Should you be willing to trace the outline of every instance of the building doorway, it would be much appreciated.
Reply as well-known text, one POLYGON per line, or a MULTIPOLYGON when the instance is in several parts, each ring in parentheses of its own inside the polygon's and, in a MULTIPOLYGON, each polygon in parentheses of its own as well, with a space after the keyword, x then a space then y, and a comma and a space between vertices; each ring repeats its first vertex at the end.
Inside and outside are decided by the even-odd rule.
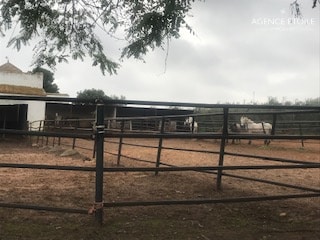
POLYGON ((0 105, 0 128, 5 129, 6 129, 27 130, 28 128, 27 118, 28 106, 27 104, 16 104, 14 105, 0 105))

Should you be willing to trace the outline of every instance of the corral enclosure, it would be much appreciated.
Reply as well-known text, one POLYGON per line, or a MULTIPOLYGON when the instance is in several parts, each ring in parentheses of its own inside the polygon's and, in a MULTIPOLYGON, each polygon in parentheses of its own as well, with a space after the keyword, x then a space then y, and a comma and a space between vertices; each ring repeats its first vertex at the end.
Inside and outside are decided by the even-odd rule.
MULTIPOLYGON (((18 216, 22 219, 41 219, 50 222, 57 218, 51 211, 85 213, 91 210, 99 222, 98 212, 103 210, 104 226, 118 226, 117 231, 107 228, 111 239, 212 239, 218 237, 222 239, 234 239, 238 237, 245 239, 318 239, 319 235, 319 146, 319 108, 291 108, 247 106, 211 105, 215 112, 203 114, 190 114, 199 125, 198 133, 188 130, 171 132, 160 125, 168 119, 184 122, 185 116, 142 117, 113 119, 103 118, 103 126, 97 123, 95 128, 87 133, 78 129, 65 131, 61 126, 56 129, 46 129, 29 137, 25 137, 24 143, 11 138, 25 132, 2 129, 0 133, 3 137, 0 143, 1 188, 0 193, 1 221, 18 222, 13 216, 18 216), (258 135, 247 133, 234 133, 223 127, 237 122, 244 113, 256 122, 263 121, 270 122, 277 126, 271 135, 258 135), (133 130, 121 128, 128 121, 143 122, 158 121, 160 127, 156 129, 141 128, 133 130), (97 162, 101 156, 104 169, 102 179, 103 186, 100 193, 97 184, 97 162), (64 157, 60 156, 63 151, 73 147, 79 152, 75 155, 64 157), (18 208, 50 211, 37 214, 28 210, 7 211, 6 208, 18 208), (108 129, 108 121, 119 121, 120 129, 108 129), (103 136, 103 155, 99 150, 98 133, 103 136), (264 137, 272 140, 269 146, 263 144, 264 137), (226 139, 242 139, 233 144, 226 139), (141 224, 152 231, 143 229, 141 224), (104 201, 96 199, 102 196, 104 201), (289 120, 283 116, 290 116, 289 120)), ((80 218, 71 215, 66 218, 79 224, 75 219, 86 225, 91 217, 84 216, 80 218)), ((90 236, 80 230, 85 240, 90 236)), ((4 224, 1 228, 9 232, 4 224)))

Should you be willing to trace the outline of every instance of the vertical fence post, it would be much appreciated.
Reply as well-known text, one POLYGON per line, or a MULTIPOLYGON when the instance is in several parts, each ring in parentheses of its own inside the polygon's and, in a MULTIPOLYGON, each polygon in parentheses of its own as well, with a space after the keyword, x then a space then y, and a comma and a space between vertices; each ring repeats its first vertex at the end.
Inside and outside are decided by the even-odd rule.
MULTIPOLYGON (((299 122, 299 131, 301 137, 303 135, 302 130, 301 124, 299 122)), ((304 146, 304 141, 302 137, 301 139, 302 149, 304 146)))
MULTIPOLYGON (((159 141, 157 154, 156 167, 157 169, 160 165, 161 153, 162 150, 163 138, 164 137, 160 136, 159 141)), ((162 118, 161 123, 160 134, 163 134, 164 133, 165 119, 166 118, 162 118)), ((158 175, 158 171, 155 171, 155 175, 158 175)))
MULTIPOLYGON (((58 140, 58 146, 60 146, 61 141, 61 137, 59 135, 58 140)), ((60 125, 60 130, 58 131, 62 131, 62 125, 60 125)), ((64 123, 65 125, 65 122, 64 123)))
POLYGON ((96 154, 96 140, 94 136, 94 138, 95 142, 94 140, 93 153, 92 158, 95 158, 96 154))
MULTIPOLYGON (((5 129, 6 129, 6 112, 5 110, 4 115, 3 125, 2 128, 5 129)), ((5 134, 3 132, 2 136, 3 140, 5 138, 5 134)))
POLYGON ((191 132, 193 135, 194 131, 194 126, 195 120, 193 115, 192 119, 191 128, 191 132))
MULTIPOLYGON (((46 125, 46 123, 44 119, 43 122, 43 131, 47 130, 45 129, 46 125)), ((44 143, 44 136, 42 136, 41 139, 41 144, 43 147, 44 143)))
POLYGON ((273 115, 272 126, 271 134, 272 136, 275 135, 276 126, 277 118, 277 114, 274 113, 273 115))
POLYGON ((96 176, 95 197, 95 217, 96 221, 100 224, 102 224, 103 220, 103 190, 104 158, 104 105, 102 104, 97 104, 96 111, 96 135, 95 140, 96 144, 96 176))
MULTIPOLYGON (((273 116, 272 123, 271 136, 274 136, 275 134, 276 128, 277 118, 277 114, 275 113, 271 116, 273 116)), ((268 143, 269 141, 269 145, 273 139, 269 139, 268 143)))
MULTIPOLYGON (((223 167, 224 159, 225 145, 228 133, 228 116, 229 110, 226 106, 225 108, 223 108, 224 115, 223 116, 223 128, 221 141, 220 148, 219 161, 218 165, 223 167)), ((217 173, 217 190, 221 190, 222 176, 222 169, 219 169, 217 173)))
MULTIPOLYGON (((123 137, 121 134, 119 141, 118 155, 117 158, 117 166, 121 165, 120 164, 121 155, 122 149, 123 137)), ((121 120, 121 131, 122 135, 124 131, 124 124, 125 126, 124 120, 121 120)))
MULTIPOLYGON (((75 147, 76 141, 76 137, 73 138, 72 149, 76 148, 75 147)), ((77 132, 77 125, 74 129, 74 132, 77 132)))
MULTIPOLYGON (((40 132, 42 127, 42 121, 39 122, 38 132, 40 132)), ((39 144, 39 140, 40 136, 37 136, 37 140, 36 144, 39 144)), ((33 125, 30 125, 30 129, 32 126, 33 125)))

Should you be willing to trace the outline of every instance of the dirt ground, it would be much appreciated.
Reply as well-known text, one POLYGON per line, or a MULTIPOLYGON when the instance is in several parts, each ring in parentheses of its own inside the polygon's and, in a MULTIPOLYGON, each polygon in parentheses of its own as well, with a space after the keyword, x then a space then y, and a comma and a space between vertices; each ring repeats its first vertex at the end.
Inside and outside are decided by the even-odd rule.
MULTIPOLYGON (((104 226, 96 226, 93 216, 40 211, 0 208, 0 239, 164 239, 286 239, 320 239, 320 198, 302 198, 297 199, 257 202, 171 206, 104 208, 104 226)), ((182 199, 214 199, 253 196, 261 196, 302 193, 303 191, 289 188, 224 176, 222 180, 222 191, 216 190, 216 175, 196 172, 160 172, 157 176, 152 172, 134 172, 130 173, 104 173, 104 202, 133 201, 141 200, 145 201, 182 199)), ((93 172, 86 172, 0 168, 0 203, 22 203, 34 205, 89 209, 94 202, 95 176, 93 172)), ((53 147, 52 138, 47 147, 44 141, 6 138, 0 140, 0 163, 23 163, 77 166, 95 166, 92 150, 93 142, 85 140, 77 140, 76 148, 80 154, 61 158, 60 154, 72 144, 72 139, 63 139, 60 146, 53 147)), ((300 141, 274 141, 268 146, 264 146, 262 141, 255 140, 250 146, 244 141, 226 146, 226 152, 274 157, 320 163, 320 141, 305 141, 303 148, 300 141)), ((226 173, 274 181, 316 189, 320 188, 320 169, 292 169, 290 170, 247 170, 225 171, 226 173)), ((155 148, 148 148, 129 145, 123 145, 122 154, 126 156, 120 159, 120 167, 125 166, 155 166, 158 141, 150 139, 125 139, 124 143, 153 146, 155 148), (128 157, 151 161, 152 164, 133 160, 128 157)), ((161 162, 178 166, 217 166, 219 154, 163 149, 161 153, 161 162)), ((220 143, 209 140, 170 139, 163 142, 163 147, 215 151, 219 151, 220 143)), ((263 165, 284 163, 225 155, 224 165, 263 165)), ((105 144, 105 166, 117 167, 118 140, 113 139, 105 144)))

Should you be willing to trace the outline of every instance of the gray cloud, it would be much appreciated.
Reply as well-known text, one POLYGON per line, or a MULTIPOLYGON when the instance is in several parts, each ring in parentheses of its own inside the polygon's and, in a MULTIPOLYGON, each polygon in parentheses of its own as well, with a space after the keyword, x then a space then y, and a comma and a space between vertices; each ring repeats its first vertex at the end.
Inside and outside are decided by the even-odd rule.
MULTIPOLYGON (((56 81, 62 91, 75 96, 77 91, 92 88, 98 88, 104 90, 106 94, 123 95, 128 99, 214 103, 219 102, 243 103, 252 101, 265 102, 269 96, 277 97, 280 101, 283 97, 289 100, 312 98, 320 96, 319 69, 319 6, 316 10, 311 8, 311 2, 303 2, 302 7, 304 19, 314 19, 314 23, 306 25, 290 24, 254 24, 255 19, 287 19, 291 17, 289 5, 292 1, 284 0, 255 1, 251 0, 235 1, 216 1, 196 2, 192 12, 193 16, 187 20, 195 31, 196 35, 189 34, 186 30, 181 32, 181 38, 170 43, 168 56, 166 60, 166 50, 157 49, 146 56, 144 62, 135 59, 123 60, 121 68, 116 76, 103 76, 98 68, 92 67, 90 59, 80 62, 72 61, 68 64, 59 65, 55 74, 56 81)), ((24 70, 28 70, 31 61, 32 49, 27 48, 18 53, 5 48, 1 38, 1 60, 4 61, 4 56, 9 56, 11 62, 24 70)), ((125 44, 123 41, 107 38, 100 33, 107 51, 114 60, 119 59, 120 53, 119 49, 125 44)))

